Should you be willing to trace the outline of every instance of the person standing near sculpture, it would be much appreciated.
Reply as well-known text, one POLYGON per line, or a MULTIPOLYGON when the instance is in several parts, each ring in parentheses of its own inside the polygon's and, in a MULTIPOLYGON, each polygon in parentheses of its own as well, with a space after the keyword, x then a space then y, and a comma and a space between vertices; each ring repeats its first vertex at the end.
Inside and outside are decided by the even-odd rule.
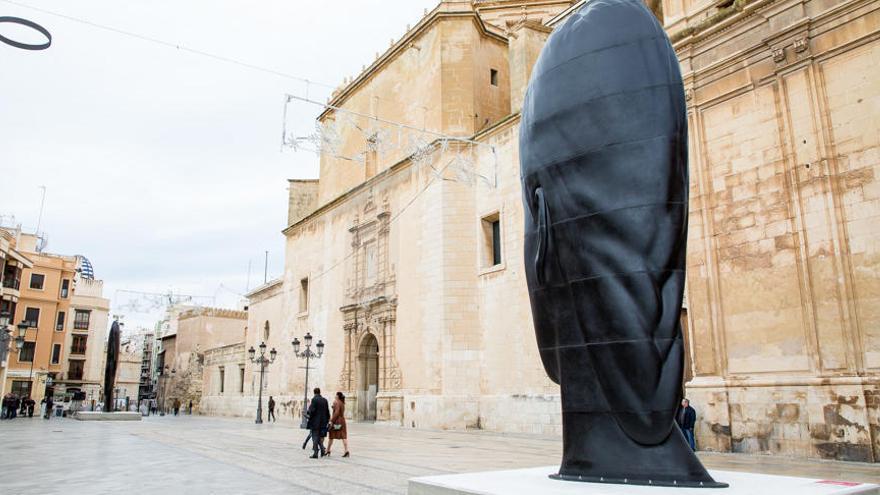
POLYGON ((311 401, 308 411, 308 428, 311 432, 313 447, 313 454, 310 458, 318 458, 319 451, 322 458, 325 454, 325 449, 323 443, 323 437, 326 435, 327 427, 331 417, 327 400, 321 396, 320 387, 313 390, 314 395, 311 401))
POLYGON ((684 398, 681 402, 681 407, 676 417, 676 422, 684 435, 688 444, 694 452, 695 450, 695 438, 694 433, 696 418, 696 413, 694 408, 690 406, 688 399, 684 398))

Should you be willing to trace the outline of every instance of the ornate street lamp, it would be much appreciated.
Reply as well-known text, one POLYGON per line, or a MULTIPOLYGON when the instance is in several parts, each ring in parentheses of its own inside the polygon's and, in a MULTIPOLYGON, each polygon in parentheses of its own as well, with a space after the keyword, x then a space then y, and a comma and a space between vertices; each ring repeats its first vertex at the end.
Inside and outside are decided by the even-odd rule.
POLYGON ((294 338, 292 342, 292 346, 296 357, 306 359, 306 364, 305 369, 306 371, 304 389, 304 401, 302 411, 301 428, 307 428, 307 420, 306 415, 308 407, 308 376, 310 367, 309 365, 310 359, 320 359, 323 354, 325 345, 320 339, 316 345, 317 353, 311 351, 311 346, 313 338, 309 332, 303 338, 305 345, 304 351, 300 352, 300 342, 298 338, 294 338))
MULTIPOLYGON (((262 341, 259 347, 259 357, 256 356, 256 351, 252 345, 249 349, 248 354, 249 360, 253 363, 260 365, 260 382, 259 386, 257 411, 255 423, 258 424, 263 424, 262 415, 262 392, 265 369, 269 364, 273 363, 277 355, 277 352, 273 347, 269 353, 269 358, 265 357, 267 345, 262 341)), ((267 320, 264 325, 267 331, 269 327, 269 322, 267 320)), ((268 336, 268 331, 266 333, 268 336)))

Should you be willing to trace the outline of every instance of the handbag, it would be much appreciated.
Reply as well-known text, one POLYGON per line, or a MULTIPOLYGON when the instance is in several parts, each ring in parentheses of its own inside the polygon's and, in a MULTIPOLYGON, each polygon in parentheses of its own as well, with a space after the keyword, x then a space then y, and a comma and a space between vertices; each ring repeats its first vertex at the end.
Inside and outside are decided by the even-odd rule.
POLYGON ((342 424, 332 424, 332 430, 337 431, 341 430, 343 426, 342 424))

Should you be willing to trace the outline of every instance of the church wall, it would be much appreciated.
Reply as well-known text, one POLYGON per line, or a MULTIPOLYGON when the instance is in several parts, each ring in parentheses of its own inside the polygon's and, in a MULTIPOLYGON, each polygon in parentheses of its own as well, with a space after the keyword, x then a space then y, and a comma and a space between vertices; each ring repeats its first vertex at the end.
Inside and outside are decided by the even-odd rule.
POLYGON ((687 385, 687 393, 698 410, 697 444, 707 450, 772 453, 870 462, 878 460, 877 350, 878 230, 872 226, 880 213, 875 175, 880 162, 877 113, 880 103, 880 85, 865 68, 875 66, 880 52, 880 15, 875 4, 856 2, 778 2, 755 4, 761 15, 750 15, 748 9, 729 20, 726 30, 708 30, 677 43, 689 102, 691 197, 688 267, 689 328, 695 378, 687 385))

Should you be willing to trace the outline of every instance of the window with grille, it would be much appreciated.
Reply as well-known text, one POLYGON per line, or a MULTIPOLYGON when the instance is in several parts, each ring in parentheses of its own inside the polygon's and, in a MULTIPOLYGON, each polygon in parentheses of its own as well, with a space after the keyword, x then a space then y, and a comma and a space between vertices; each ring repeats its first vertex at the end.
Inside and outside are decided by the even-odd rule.
POLYGON ((73 335, 72 339, 71 352, 73 354, 85 354, 87 341, 87 335, 73 335))
POLYGON ((88 330, 89 326, 90 318, 90 311, 76 310, 75 312, 74 329, 83 330, 88 330))

